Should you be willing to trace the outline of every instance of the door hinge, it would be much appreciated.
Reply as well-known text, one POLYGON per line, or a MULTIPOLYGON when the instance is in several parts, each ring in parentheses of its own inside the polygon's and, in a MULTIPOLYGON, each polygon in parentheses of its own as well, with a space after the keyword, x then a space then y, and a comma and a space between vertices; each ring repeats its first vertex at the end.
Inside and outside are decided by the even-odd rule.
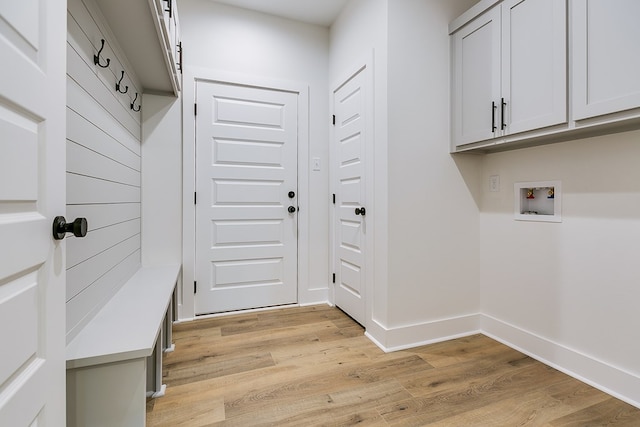
POLYGON ((197 203, 197 192, 194 192, 194 205, 198 204, 197 203))
POLYGON ((197 115, 197 103, 194 103, 194 115, 197 115))
POLYGON ((334 114, 332 117, 332 124, 335 125, 336 123, 336 117, 334 114))
POLYGON ((333 273, 332 278, 332 283, 334 283, 335 285, 336 281, 336 275, 337 274, 333 273))
POLYGON ((336 202, 336 195, 334 192, 332 196, 333 203, 335 206, 336 202))
POLYGON ((194 281, 194 294, 198 293, 197 292, 197 281, 194 281))

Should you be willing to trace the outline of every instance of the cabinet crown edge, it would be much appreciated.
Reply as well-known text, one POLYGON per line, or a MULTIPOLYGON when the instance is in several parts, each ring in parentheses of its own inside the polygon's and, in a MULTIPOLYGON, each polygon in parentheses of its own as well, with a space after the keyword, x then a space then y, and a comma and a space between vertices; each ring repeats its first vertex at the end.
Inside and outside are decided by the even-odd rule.
POLYGON ((480 1, 454 20, 450 22, 448 30, 450 35, 454 33, 466 24, 491 8, 497 4, 502 2, 502 0, 480 0, 480 1))

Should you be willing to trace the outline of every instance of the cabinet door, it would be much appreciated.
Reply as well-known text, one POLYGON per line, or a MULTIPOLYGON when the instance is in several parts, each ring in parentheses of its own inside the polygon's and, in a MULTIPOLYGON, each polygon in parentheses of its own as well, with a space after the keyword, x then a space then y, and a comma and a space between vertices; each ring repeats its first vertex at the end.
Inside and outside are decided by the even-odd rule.
POLYGON ((499 113, 498 108, 500 85, 500 7, 490 10, 463 27, 453 35, 454 62, 453 101, 453 139, 456 146, 462 145, 493 138, 499 131, 499 113), (497 107, 492 109, 492 103, 497 107), (493 127, 494 122, 497 127, 493 127))
POLYGON ((502 6, 502 99, 506 104, 501 106, 501 125, 507 134, 511 134, 545 127, 563 123, 567 121, 567 99, 566 84, 567 80, 566 61, 567 34, 566 29, 566 0, 506 0, 502 6))
POLYGON ((637 21, 640 16, 640 0, 574 0, 572 4, 573 70, 573 119, 578 120, 614 112, 640 107, 640 50, 638 46, 640 39, 640 26, 637 21))

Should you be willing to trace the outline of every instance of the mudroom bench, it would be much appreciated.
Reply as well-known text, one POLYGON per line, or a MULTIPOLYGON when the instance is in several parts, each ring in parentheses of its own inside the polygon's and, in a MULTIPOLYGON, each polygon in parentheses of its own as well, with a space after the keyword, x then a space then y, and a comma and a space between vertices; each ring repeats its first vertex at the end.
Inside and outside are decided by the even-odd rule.
POLYGON ((175 290, 181 267, 177 264, 140 268, 120 289, 66 347, 67 387, 67 426, 145 426, 146 398, 164 396, 165 387, 162 383, 162 354, 173 349, 171 330, 175 290))

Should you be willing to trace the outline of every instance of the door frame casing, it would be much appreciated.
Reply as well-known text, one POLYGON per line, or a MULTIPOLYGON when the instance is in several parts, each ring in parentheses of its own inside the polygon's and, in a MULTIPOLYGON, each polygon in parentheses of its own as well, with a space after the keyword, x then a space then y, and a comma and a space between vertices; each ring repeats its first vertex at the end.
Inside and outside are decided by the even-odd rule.
MULTIPOLYGON (((335 115, 335 104, 334 99, 336 91, 359 73, 363 72, 365 93, 365 162, 365 191, 367 214, 367 234, 365 242, 363 299, 365 303, 365 320, 362 326, 367 330, 373 326, 374 288, 375 232, 376 228, 375 189, 374 175, 375 169, 375 112, 374 101, 375 97, 374 86, 374 50, 362 55, 362 56, 339 74, 337 80, 331 82, 329 90, 331 115, 335 115)), ((330 134, 329 153, 330 173, 329 180, 331 193, 336 194, 337 161, 335 127, 331 125, 330 134)), ((330 204, 330 267, 332 272, 336 272, 336 205, 330 204)), ((335 293, 336 283, 332 283, 329 294, 330 304, 335 305, 335 293)))
POLYGON ((297 170, 298 204, 299 208, 298 216, 297 265, 297 282, 298 304, 305 304, 304 292, 309 281, 309 257, 310 253, 309 222, 309 85, 303 82, 274 79, 257 76, 210 69, 199 67, 185 66, 183 71, 182 114, 183 156, 182 160, 183 176, 183 216, 182 221, 183 237, 182 241, 183 257, 183 277, 178 289, 177 319, 183 321, 195 319, 195 296, 193 290, 195 278, 195 243, 196 229, 194 195, 196 188, 195 148, 196 134, 195 130, 196 118, 194 108, 196 101, 196 82, 212 82, 261 88, 297 93, 298 97, 298 145, 297 170))

